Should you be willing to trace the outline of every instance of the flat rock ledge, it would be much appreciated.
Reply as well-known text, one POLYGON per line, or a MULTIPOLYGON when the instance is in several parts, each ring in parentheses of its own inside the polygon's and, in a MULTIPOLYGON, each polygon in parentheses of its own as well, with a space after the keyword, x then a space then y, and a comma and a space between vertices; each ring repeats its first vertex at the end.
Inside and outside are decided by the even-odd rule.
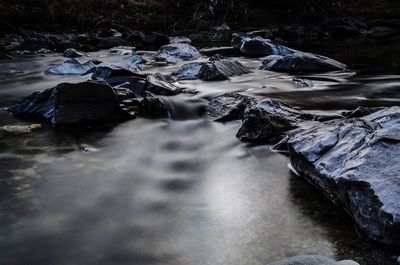
POLYGON ((236 136, 243 141, 274 144, 280 141, 277 145, 278 149, 288 151, 291 163, 296 172, 302 176, 318 188, 334 203, 345 209, 355 222, 360 231, 369 239, 395 249, 400 249, 400 111, 400 107, 380 108, 367 109, 361 108, 334 116, 322 116, 303 113, 277 100, 248 96, 236 93, 230 93, 212 99, 209 106, 208 115, 211 119, 217 121, 242 120, 242 124, 236 136))

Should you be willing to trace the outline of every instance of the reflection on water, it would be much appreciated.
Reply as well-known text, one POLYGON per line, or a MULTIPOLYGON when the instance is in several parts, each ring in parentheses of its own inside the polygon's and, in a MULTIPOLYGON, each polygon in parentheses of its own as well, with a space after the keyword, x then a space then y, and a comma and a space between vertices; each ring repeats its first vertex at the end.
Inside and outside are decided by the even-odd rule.
MULTIPOLYGON (((400 76, 353 72, 320 75, 294 76, 257 70, 260 61, 240 59, 253 70, 252 74, 221 82, 186 81, 180 85, 201 91, 196 95, 181 95, 163 100, 172 112, 171 120, 151 120, 141 119, 78 131, 74 130, 53 130, 47 127, 31 135, 0 137, 0 264, 32 265, 55 264, 65 265, 76 264, 183 264, 264 264, 286 257, 302 254, 320 254, 343 259, 353 258, 363 265, 376 264, 396 264, 392 258, 396 253, 383 252, 360 239, 347 215, 327 201, 318 191, 299 177, 290 175, 287 157, 269 151, 267 146, 248 146, 236 140, 235 136, 239 123, 217 124, 201 118, 208 98, 219 93, 238 91, 280 98, 302 108, 334 112, 364 104, 369 106, 398 104, 397 90, 400 84, 400 76), (310 79, 314 87, 300 88, 293 78, 310 79)), ((20 97, 63 81, 77 82, 77 78, 44 76, 40 73, 50 64, 63 61, 59 56, 48 56, 39 58, 19 59, 15 63, 0 65, 0 69, 17 68, 24 72, 2 78, 0 82, 0 107, 8 106, 20 97)), ((0 124, 25 123, 1 111, 0 124)), ((171 72, 174 66, 161 67, 147 66, 145 72, 171 72)), ((120 57, 106 56, 104 52, 93 55, 110 61, 120 57)))

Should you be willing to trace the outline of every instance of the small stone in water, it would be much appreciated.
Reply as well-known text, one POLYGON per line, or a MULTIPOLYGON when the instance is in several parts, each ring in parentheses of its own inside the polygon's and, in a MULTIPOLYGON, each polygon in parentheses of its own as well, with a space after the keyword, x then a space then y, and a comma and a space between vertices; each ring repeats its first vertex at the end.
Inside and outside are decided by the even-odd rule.
POLYGON ((42 127, 41 124, 33 124, 29 125, 9 125, 1 127, 1 130, 7 133, 14 134, 18 134, 31 133, 32 131, 40 129, 42 127))

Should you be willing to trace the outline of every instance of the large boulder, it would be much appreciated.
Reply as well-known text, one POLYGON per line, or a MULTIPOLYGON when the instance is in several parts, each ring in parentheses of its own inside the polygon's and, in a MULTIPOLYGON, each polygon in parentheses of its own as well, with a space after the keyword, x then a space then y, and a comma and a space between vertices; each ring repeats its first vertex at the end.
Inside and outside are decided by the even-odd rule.
POLYGON ((214 121, 219 121, 223 122, 228 121, 242 119, 246 107, 250 106, 256 102, 255 98, 237 93, 228 93, 216 97, 211 100, 209 105, 207 114, 210 119, 214 121))
POLYGON ((179 44, 171 44, 163 46, 154 54, 153 59, 153 60, 157 62, 161 62, 174 63, 182 61, 187 61, 199 59, 201 55, 198 50, 194 47, 190 45, 181 43, 177 43, 179 44))
POLYGON ((261 69, 280 72, 287 72, 291 73, 296 72, 318 72, 339 71, 344 71, 347 67, 346 65, 330 58, 323 56, 315 54, 302 52, 297 52, 284 56, 274 55, 264 58, 263 63, 261 69))
POLYGON ((239 51, 244 55, 250 57, 262 57, 272 55, 281 55, 283 56, 297 52, 296 50, 280 45, 273 43, 269 40, 256 35, 242 35, 235 33, 233 36, 231 43, 234 48, 239 51))
POLYGON ((94 82, 84 82, 75 84, 64 83, 60 84, 53 88, 41 92, 37 92, 19 102, 8 110, 16 116, 39 117, 49 121, 53 126, 67 125, 85 122, 92 122, 107 119, 120 110, 117 95, 111 86, 94 82))
POLYGON ((316 255, 311 255, 307 256, 299 256, 290 258, 280 261, 269 264, 270 265, 359 265, 357 262, 349 260, 340 261, 338 262, 334 260, 324 256, 316 255))
POLYGON ((344 208, 348 212, 364 235, 373 240, 398 249, 400 248, 400 112, 400 107, 390 107, 359 118, 340 119, 324 122, 306 122, 301 124, 298 129, 289 132, 287 144, 290 156, 291 163, 294 169, 322 191, 330 200, 344 208))
POLYGON ((250 73, 250 70, 239 62, 235 60, 224 58, 218 55, 211 58, 208 62, 198 63, 191 63, 183 65, 171 75, 178 80, 184 80, 199 79, 207 81, 211 81, 226 80, 231 77, 250 73))
POLYGON ((63 63, 52 66, 45 71, 46 74, 51 75, 84 75, 92 72, 96 68, 96 64, 94 62, 90 61, 83 63, 79 62, 77 59, 73 58, 68 60, 67 60, 63 63))

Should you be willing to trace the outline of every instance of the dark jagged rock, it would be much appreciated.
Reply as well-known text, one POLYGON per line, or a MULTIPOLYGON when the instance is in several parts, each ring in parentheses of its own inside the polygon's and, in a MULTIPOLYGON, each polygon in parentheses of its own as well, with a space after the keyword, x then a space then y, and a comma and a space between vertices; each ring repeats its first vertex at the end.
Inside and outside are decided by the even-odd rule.
POLYGON ((55 126, 75 124, 85 122, 90 122, 102 120, 109 118, 119 110, 117 95, 111 86, 94 82, 82 82, 84 83, 73 84, 63 83, 39 93, 39 92, 34 93, 30 96, 21 101, 9 109, 11 113, 17 116, 38 117, 44 118, 55 126))
POLYGON ((268 264, 271 265, 359 265, 357 262, 349 260, 340 261, 338 262, 331 259, 327 257, 318 255, 311 255, 307 256, 299 256, 290 258, 280 261, 268 264))
POLYGON ((229 79, 229 77, 241 75, 250 73, 250 70, 243 65, 239 62, 234 60, 229 59, 225 59, 211 58, 209 62, 204 63, 201 68, 199 74, 199 78, 203 80, 209 81, 218 80, 224 80, 229 79))
POLYGON ((191 63, 183 65, 172 74, 177 80, 184 80, 199 79, 207 81, 212 81, 225 80, 231 77, 250 73, 250 70, 237 61, 229 59, 217 55, 210 58, 209 62, 199 63, 191 63))
POLYGON ((90 61, 83 63, 79 62, 77 59, 73 58, 59 64, 51 67, 45 71, 46 74, 53 75, 84 75, 90 73, 96 68, 96 64, 91 61, 90 61))
POLYGON ((146 61, 142 56, 138 55, 132 55, 130 56, 112 64, 113 67, 117 67, 129 70, 135 72, 139 72, 141 68, 140 69, 140 65, 146 63, 146 61))
POLYGON ((237 50, 241 52, 243 55, 251 57, 260 57, 272 55, 281 55, 283 56, 297 52, 296 50, 277 44, 273 44, 270 40, 262 38, 262 37, 254 35, 247 35, 233 34, 233 38, 231 42, 232 46, 237 50))
POLYGON ((277 56, 275 55, 267 57, 263 62, 261 69, 280 72, 318 72, 339 71, 344 71, 347 67, 346 65, 330 58, 323 56, 309 53, 297 52, 284 56, 277 56))
POLYGON ((236 136, 242 141, 251 142, 256 142, 275 143, 283 138, 288 130, 295 128, 299 122, 308 117, 301 112, 279 101, 268 99, 258 99, 256 103, 251 104, 246 107, 242 119, 242 124, 236 136))
POLYGON ((133 92, 136 97, 141 97, 146 89, 146 75, 135 73, 129 70, 117 67, 107 66, 101 66, 96 69, 92 75, 92 79, 95 80, 104 82, 114 87, 122 88, 126 88, 133 92))
POLYGON ((175 63, 181 61, 187 61, 199 59, 201 55, 198 50, 194 47, 190 45, 186 44, 180 44, 182 43, 178 44, 171 44, 163 46, 154 54, 153 59, 154 61, 159 62, 175 63))
POLYGON ((163 34, 155 32, 143 32, 135 31, 130 34, 126 39, 128 41, 137 48, 142 49, 142 48, 151 49, 158 49, 161 47, 170 43, 170 39, 168 35, 163 34))
POLYGON ((168 81, 166 77, 159 73, 157 73, 153 75, 149 75, 146 80, 146 87, 148 91, 157 95, 163 95, 170 96, 179 94, 182 90, 182 89, 174 85, 170 82, 168 81))
POLYGON ((202 67, 203 63, 188 63, 186 64, 185 64, 180 67, 172 73, 173 78, 177 79, 178 80, 191 80, 198 79, 199 77, 200 70, 202 67))
POLYGON ((143 104, 144 116, 146 116, 152 118, 162 118, 168 116, 168 111, 165 107, 162 101, 151 93, 146 91, 144 94, 143 100, 143 104))
POLYGON ((222 122, 240 119, 242 119, 246 107, 249 106, 256 101, 252 98, 238 93, 227 93, 229 94, 224 94, 216 97, 211 100, 209 105, 207 114, 209 118, 215 121, 220 121, 222 122))
POLYGON ((320 189, 331 200, 345 209, 353 219, 364 234, 371 239, 392 247, 399 249, 400 245, 400 180, 399 176, 400 168, 400 107, 390 107, 360 118, 334 120, 325 122, 312 122, 304 123, 296 130, 289 132, 288 146, 291 162, 295 170, 320 189))
POLYGON ((84 56, 84 54, 80 52, 75 49, 71 48, 69 48, 64 51, 63 56, 67 58, 76 58, 84 56))
POLYGON ((344 117, 349 118, 356 118, 366 116, 373 113, 378 111, 384 109, 384 107, 372 107, 374 108, 363 107, 361 106, 356 109, 351 111, 347 111, 342 113, 344 117))

